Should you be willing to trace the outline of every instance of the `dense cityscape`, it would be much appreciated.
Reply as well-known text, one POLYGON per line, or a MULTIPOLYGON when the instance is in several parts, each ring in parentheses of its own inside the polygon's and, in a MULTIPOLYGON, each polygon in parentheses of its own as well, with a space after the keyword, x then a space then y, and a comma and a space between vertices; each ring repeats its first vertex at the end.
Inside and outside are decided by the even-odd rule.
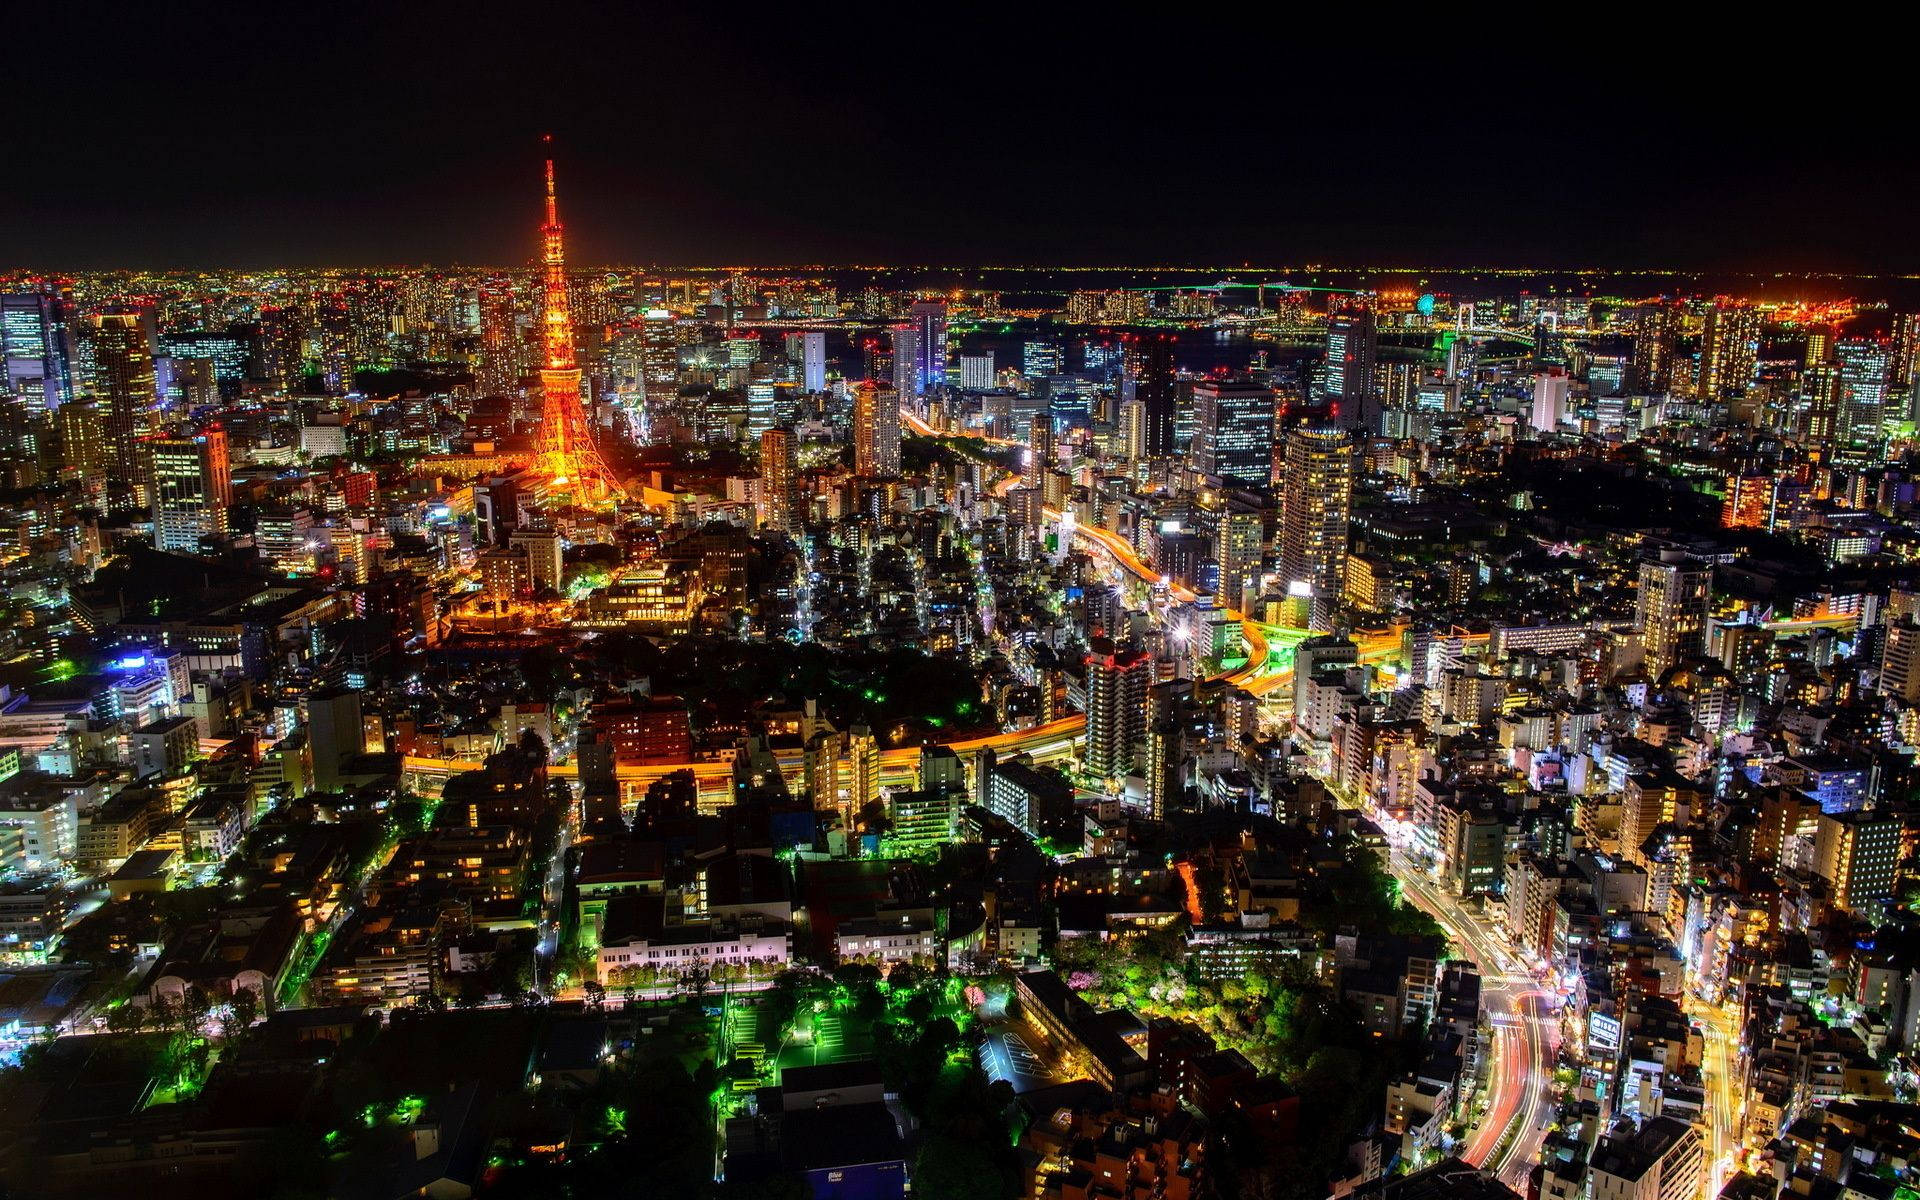
POLYGON ((1893 275, 1326 268, 847 267, 663 269, 571 263, 566 147, 527 148, 514 267, 59 271, 7 267, 0 291, 0 1192, 15 1197, 711 1196, 715 1200, 1428 1200, 1897 1200, 1920 1183, 1920 287, 1893 275))

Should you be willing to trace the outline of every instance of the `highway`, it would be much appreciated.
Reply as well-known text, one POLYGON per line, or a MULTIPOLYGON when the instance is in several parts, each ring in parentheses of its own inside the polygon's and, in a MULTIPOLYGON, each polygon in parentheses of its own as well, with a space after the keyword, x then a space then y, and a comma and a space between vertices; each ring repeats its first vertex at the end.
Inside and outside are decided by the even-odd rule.
POLYGON ((1557 999, 1529 974, 1497 933, 1456 898, 1427 880, 1423 872, 1396 848, 1388 861, 1406 899, 1438 922, 1454 944, 1476 962, 1481 974, 1481 1004, 1491 1026, 1489 1092, 1484 1117, 1469 1131, 1462 1157, 1524 1193, 1527 1175, 1538 1160, 1548 1125, 1554 1116, 1551 1093, 1558 1038, 1557 999))

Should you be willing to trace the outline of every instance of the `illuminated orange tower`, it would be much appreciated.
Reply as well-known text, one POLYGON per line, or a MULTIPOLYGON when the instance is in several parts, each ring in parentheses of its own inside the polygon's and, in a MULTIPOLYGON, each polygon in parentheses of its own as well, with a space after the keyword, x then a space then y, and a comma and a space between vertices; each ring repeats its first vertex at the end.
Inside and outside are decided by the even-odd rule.
POLYGON ((546 220, 542 228, 544 273, 543 336, 546 360, 542 370, 543 412, 538 469, 552 491, 581 503, 605 503, 624 498, 624 491, 594 445, 581 404, 580 373, 575 357, 561 223, 558 214, 553 160, 546 160, 546 220))

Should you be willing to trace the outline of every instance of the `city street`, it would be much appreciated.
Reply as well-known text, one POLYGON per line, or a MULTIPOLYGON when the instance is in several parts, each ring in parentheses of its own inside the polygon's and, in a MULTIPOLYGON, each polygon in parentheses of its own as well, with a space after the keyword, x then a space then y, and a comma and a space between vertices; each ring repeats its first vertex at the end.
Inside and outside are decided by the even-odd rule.
POLYGON ((1490 1093, 1483 1118, 1468 1134, 1463 1156, 1510 1186, 1521 1186, 1536 1161, 1553 1113, 1550 1097, 1557 1045, 1558 1025, 1553 995, 1523 969, 1500 935, 1456 898, 1428 881, 1416 866, 1395 849, 1388 864, 1408 901, 1436 919, 1456 947, 1477 962, 1482 977, 1482 1007, 1492 1028, 1488 1077, 1490 1093))

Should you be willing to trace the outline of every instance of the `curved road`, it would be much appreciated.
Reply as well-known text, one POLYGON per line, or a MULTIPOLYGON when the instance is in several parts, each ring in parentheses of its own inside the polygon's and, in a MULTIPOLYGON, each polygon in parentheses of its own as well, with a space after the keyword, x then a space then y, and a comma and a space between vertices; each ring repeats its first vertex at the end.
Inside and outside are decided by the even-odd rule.
POLYGON ((1407 900, 1434 918, 1456 945, 1474 958, 1481 976, 1481 1005, 1492 1027, 1490 1090, 1484 1117, 1469 1133, 1462 1155, 1468 1162, 1483 1167, 1502 1182, 1523 1191, 1527 1175, 1538 1160, 1549 1122, 1552 1118, 1551 1075, 1558 1052, 1558 1022, 1554 996, 1528 974, 1500 937, 1456 898, 1429 882, 1418 868, 1395 849, 1389 862, 1407 900))

